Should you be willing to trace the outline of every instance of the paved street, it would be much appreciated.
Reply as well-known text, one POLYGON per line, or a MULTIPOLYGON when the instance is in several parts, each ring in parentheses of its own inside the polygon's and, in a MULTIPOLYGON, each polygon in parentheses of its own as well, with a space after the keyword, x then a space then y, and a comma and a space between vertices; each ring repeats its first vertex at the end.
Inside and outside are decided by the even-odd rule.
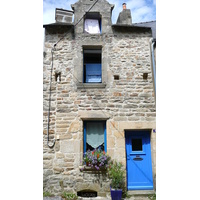
MULTIPOLYGON (((79 197, 78 200, 111 200, 111 198, 109 197, 99 197, 87 198, 79 197)), ((151 200, 147 197, 135 196, 137 197, 132 197, 125 199, 122 200, 151 200)), ((64 200, 60 197, 44 197, 43 200, 64 200)))

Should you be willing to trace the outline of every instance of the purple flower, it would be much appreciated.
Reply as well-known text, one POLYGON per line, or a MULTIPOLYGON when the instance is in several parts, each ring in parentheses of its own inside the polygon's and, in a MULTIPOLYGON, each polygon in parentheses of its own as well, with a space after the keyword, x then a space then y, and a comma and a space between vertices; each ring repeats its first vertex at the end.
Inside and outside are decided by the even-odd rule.
POLYGON ((84 169, 84 167, 83 167, 80 169, 81 173, 84 169))

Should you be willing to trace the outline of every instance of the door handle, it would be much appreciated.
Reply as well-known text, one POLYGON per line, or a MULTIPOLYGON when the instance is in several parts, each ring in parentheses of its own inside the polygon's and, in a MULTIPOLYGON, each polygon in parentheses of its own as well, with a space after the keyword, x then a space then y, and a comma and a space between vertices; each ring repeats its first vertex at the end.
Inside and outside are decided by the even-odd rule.
POLYGON ((138 161, 140 161, 144 159, 139 156, 135 156, 137 157, 133 158, 133 160, 138 161))

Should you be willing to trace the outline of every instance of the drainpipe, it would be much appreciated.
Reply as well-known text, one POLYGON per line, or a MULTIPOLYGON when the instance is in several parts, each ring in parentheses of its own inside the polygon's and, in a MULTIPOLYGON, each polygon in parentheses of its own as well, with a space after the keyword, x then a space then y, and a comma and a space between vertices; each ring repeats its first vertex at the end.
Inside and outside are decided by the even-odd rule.
POLYGON ((150 38, 152 39, 150 39, 151 50, 152 64, 153 78, 154 86, 155 96, 156 98, 156 73, 155 64, 154 49, 155 39, 150 38))
POLYGON ((48 118, 47 133, 47 144, 49 148, 52 148, 55 144, 55 139, 54 137, 52 145, 49 144, 49 123, 50 117, 51 103, 51 86, 52 78, 53 64, 53 47, 51 51, 52 55, 52 64, 50 78, 50 88, 49 99, 49 103, 48 118))

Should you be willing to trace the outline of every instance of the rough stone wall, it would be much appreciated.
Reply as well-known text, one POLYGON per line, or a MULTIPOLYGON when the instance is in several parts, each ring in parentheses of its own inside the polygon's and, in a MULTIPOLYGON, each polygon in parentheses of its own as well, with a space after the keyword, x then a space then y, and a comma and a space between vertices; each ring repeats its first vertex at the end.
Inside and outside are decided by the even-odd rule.
MULTIPOLYGON (((106 120, 107 136, 107 152, 112 158, 122 162, 126 166, 125 144, 124 131, 136 129, 155 129, 156 113, 151 68, 149 40, 151 36, 151 32, 118 31, 114 30, 110 27, 111 32, 98 35, 92 35, 81 33, 79 29, 76 29, 74 37, 70 32, 58 44, 53 52, 53 69, 50 119, 50 140, 57 138, 55 145, 51 150, 47 145, 47 123, 49 92, 50 75, 52 63, 51 50, 53 46, 64 35, 59 33, 53 33, 46 29, 45 52, 43 72, 44 76, 44 129, 43 133, 44 139, 44 190, 55 194, 59 194, 63 191, 76 192, 84 189, 88 183, 94 190, 98 191, 98 195, 105 196, 106 188, 102 189, 95 173, 90 172, 89 177, 79 170, 83 154, 83 121, 87 119, 97 119, 106 120), (88 88, 85 84, 82 84, 80 69, 82 68, 83 52, 83 45, 102 45, 102 62, 104 73, 105 86, 98 88, 94 86, 88 88), (54 76, 57 71, 61 72, 61 82, 57 83, 54 76), (143 72, 148 73, 148 79, 143 79, 143 72), (119 75, 119 80, 114 80, 114 75, 119 75), (93 186, 95 182, 96 187, 93 186)), ((153 173, 155 178, 155 133, 151 132, 153 173)), ((108 180, 103 179, 101 175, 102 180, 107 184, 108 180)))

